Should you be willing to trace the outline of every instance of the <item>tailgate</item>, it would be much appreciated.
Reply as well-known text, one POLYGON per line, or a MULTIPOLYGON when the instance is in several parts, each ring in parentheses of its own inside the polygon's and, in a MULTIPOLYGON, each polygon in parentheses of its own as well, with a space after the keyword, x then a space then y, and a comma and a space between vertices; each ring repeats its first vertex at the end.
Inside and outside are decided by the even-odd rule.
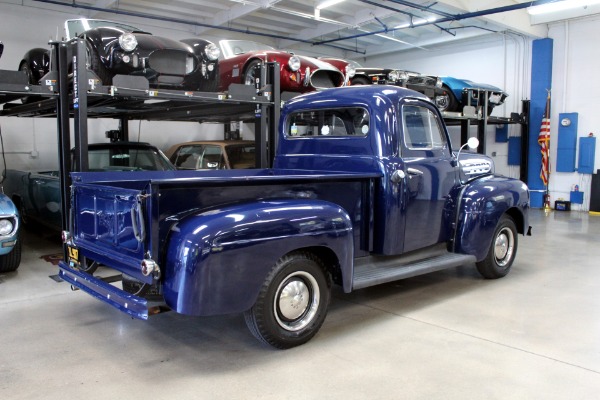
POLYGON ((152 280, 151 276, 146 277, 141 274, 141 263, 147 251, 151 249, 151 239, 149 233, 149 208, 146 204, 147 195, 145 190, 135 189, 97 184, 87 184, 79 183, 72 186, 72 232, 73 242, 82 255, 148 283, 152 280))

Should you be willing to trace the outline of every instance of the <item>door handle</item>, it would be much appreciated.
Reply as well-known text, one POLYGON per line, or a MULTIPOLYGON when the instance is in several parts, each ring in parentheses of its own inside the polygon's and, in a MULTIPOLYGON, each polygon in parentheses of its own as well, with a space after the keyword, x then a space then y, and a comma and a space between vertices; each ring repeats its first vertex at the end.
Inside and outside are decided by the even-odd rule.
POLYGON ((424 174, 423 171, 417 169, 411 168, 407 168, 407 171, 409 175, 418 176, 420 176, 424 174))

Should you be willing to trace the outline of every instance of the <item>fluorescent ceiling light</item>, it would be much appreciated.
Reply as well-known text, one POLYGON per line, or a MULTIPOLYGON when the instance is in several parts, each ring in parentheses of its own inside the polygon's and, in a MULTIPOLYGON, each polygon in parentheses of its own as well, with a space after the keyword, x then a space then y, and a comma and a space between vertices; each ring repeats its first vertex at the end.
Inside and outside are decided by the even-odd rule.
POLYGON ((404 23, 396 26, 391 29, 401 29, 413 26, 417 26, 435 22, 438 19, 435 17, 429 17, 426 19, 413 20, 411 23, 404 23))
POLYGON ((344 0, 326 0, 322 2, 314 7, 318 10, 324 9, 332 6, 341 2, 346 1, 344 0))
POLYGON ((600 4, 600 0, 565 0, 551 3, 550 3, 528 8, 527 10, 530 15, 537 15, 563 11, 578 8, 584 8, 590 5, 600 4))

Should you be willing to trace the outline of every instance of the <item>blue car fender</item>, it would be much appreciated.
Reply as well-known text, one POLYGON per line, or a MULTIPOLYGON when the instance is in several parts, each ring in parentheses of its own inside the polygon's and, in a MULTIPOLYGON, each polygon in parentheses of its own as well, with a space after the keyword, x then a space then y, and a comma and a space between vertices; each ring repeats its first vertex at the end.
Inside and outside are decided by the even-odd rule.
POLYGON ((477 262, 483 260, 489 251, 495 230, 501 217, 506 214, 514 220, 518 233, 525 234, 528 226, 529 192, 526 185, 519 180, 498 176, 487 176, 467 184, 463 189, 459 198, 456 219, 456 227, 454 243, 454 252, 476 255, 477 262))
POLYGON ((298 249, 325 248, 334 253, 346 278, 350 280, 354 248, 352 222, 347 212, 338 205, 326 201, 314 200, 286 199, 253 202, 233 205, 189 215, 173 225, 169 234, 164 262, 164 275, 163 293, 167 305, 179 313, 191 315, 212 315, 245 311, 254 304, 262 285, 271 269, 282 256, 298 249))

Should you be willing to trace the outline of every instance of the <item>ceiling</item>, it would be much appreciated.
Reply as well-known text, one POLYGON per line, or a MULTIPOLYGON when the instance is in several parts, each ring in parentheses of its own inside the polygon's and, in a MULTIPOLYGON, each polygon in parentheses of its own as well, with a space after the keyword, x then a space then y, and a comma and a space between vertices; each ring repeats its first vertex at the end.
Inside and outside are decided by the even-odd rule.
POLYGON ((445 0, 441 1, 421 0, 346 0, 330 5, 331 0, 98 0, 61 1, 57 0, 32 0, 35 5, 69 10, 84 16, 103 19, 136 18, 150 18, 157 23, 180 24, 198 36, 221 37, 229 38, 236 35, 243 35, 253 40, 271 43, 280 49, 299 50, 350 58, 363 57, 417 48, 424 48, 446 42, 499 32, 511 32, 532 37, 546 37, 547 28, 545 24, 532 25, 526 6, 557 1, 553 0, 529 1, 505 0, 445 0))

